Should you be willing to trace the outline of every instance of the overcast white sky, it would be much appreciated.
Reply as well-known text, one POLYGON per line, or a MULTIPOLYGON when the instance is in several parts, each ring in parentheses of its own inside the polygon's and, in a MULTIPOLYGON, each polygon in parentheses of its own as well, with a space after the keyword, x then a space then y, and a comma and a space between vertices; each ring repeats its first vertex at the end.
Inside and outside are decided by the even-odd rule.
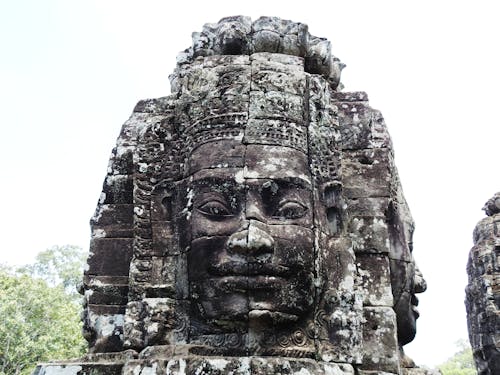
POLYGON ((90 236, 88 222, 98 200, 110 153, 121 126, 139 99, 169 95, 168 76, 173 70, 177 53, 191 45, 191 32, 201 30, 203 24, 216 22, 224 16, 242 14, 257 18, 264 14, 307 23, 312 34, 330 39, 334 54, 347 64, 342 79, 347 91, 362 90, 368 92, 373 107, 382 110, 394 142, 397 163, 406 196, 417 224, 414 242, 415 256, 428 282, 429 289, 421 298, 417 338, 406 350, 420 364, 434 365, 444 361, 455 352, 454 341, 467 336, 464 305, 465 267, 474 225, 484 216, 480 208, 500 187, 498 164, 500 60, 500 24, 495 1, 259 1, 182 1, 0 0, 0 166, 2 171, 1 261, 16 264, 30 262, 36 253, 56 244, 75 244, 87 248, 90 236))

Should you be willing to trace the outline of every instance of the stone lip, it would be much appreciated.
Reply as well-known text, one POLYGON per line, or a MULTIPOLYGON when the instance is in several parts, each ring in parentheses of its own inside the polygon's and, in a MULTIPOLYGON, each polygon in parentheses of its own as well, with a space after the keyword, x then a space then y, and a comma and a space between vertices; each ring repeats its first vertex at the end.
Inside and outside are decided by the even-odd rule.
POLYGON ((340 60, 331 53, 331 43, 326 39, 311 35, 306 24, 285 20, 275 17, 261 17, 254 21, 245 16, 224 17, 216 24, 205 24, 201 32, 192 33, 193 45, 177 56, 177 67, 170 79, 174 81, 182 69, 183 65, 191 63, 201 56, 226 55, 250 55, 261 52, 274 53, 296 56, 305 59, 305 72, 321 75, 331 83, 334 89, 340 84, 341 71, 345 66, 340 60))

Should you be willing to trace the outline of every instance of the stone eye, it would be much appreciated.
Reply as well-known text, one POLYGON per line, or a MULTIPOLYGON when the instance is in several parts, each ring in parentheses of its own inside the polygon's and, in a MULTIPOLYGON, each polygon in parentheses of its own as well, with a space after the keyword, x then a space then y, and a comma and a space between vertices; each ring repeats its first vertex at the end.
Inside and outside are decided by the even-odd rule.
POLYGON ((295 201, 286 201, 279 204, 279 206, 275 212, 273 216, 282 219, 295 219, 302 218, 306 213, 308 209, 306 206, 299 202, 295 201))
POLYGON ((201 204, 197 209, 203 213, 208 215, 215 216, 227 216, 231 215, 231 213, 227 206, 223 203, 217 200, 211 200, 201 204))

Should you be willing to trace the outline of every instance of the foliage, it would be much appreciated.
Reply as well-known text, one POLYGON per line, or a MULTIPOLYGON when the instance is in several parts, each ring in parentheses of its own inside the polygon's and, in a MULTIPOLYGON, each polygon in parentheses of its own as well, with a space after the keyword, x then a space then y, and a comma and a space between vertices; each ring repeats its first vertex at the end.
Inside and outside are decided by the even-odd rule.
POLYGON ((472 350, 468 343, 464 340, 461 340, 456 343, 460 350, 447 361, 438 367, 444 375, 476 375, 476 370, 472 354, 472 350))
POLYGON ((54 246, 37 254, 35 262, 18 269, 18 272, 30 275, 36 278, 40 278, 46 281, 50 286, 62 285, 68 294, 75 296, 77 295, 77 286, 81 283, 83 272, 83 268, 87 255, 80 247, 71 245, 66 245, 62 246, 54 246))
POLYGON ((31 374, 37 362, 78 357, 84 353, 86 345, 81 333, 80 313, 81 309, 80 300, 74 291, 76 287, 75 283, 81 279, 83 262, 77 260, 84 258, 77 253, 83 254, 82 249, 72 246, 52 248, 39 254, 35 263, 16 270, 6 266, 0 266, 0 316, 2 320, 0 327, 0 375, 31 374))

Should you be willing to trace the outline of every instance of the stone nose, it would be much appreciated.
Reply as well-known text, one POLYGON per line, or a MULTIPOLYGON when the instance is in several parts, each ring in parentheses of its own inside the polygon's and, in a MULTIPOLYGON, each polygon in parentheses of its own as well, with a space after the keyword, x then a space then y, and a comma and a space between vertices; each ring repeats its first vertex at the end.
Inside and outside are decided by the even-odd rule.
POLYGON ((274 241, 271 235, 251 222, 247 229, 239 231, 231 235, 227 244, 229 251, 243 255, 258 255, 266 253, 272 253, 274 249, 274 241))
POLYGON ((418 266, 415 265, 414 285, 414 293, 422 293, 426 291, 427 287, 427 285, 422 273, 419 269, 418 266))
POLYGON ((247 201, 245 213, 245 218, 248 220, 256 220, 265 223, 266 219, 263 206, 254 200, 256 199, 252 199, 253 197, 249 194, 247 201))

